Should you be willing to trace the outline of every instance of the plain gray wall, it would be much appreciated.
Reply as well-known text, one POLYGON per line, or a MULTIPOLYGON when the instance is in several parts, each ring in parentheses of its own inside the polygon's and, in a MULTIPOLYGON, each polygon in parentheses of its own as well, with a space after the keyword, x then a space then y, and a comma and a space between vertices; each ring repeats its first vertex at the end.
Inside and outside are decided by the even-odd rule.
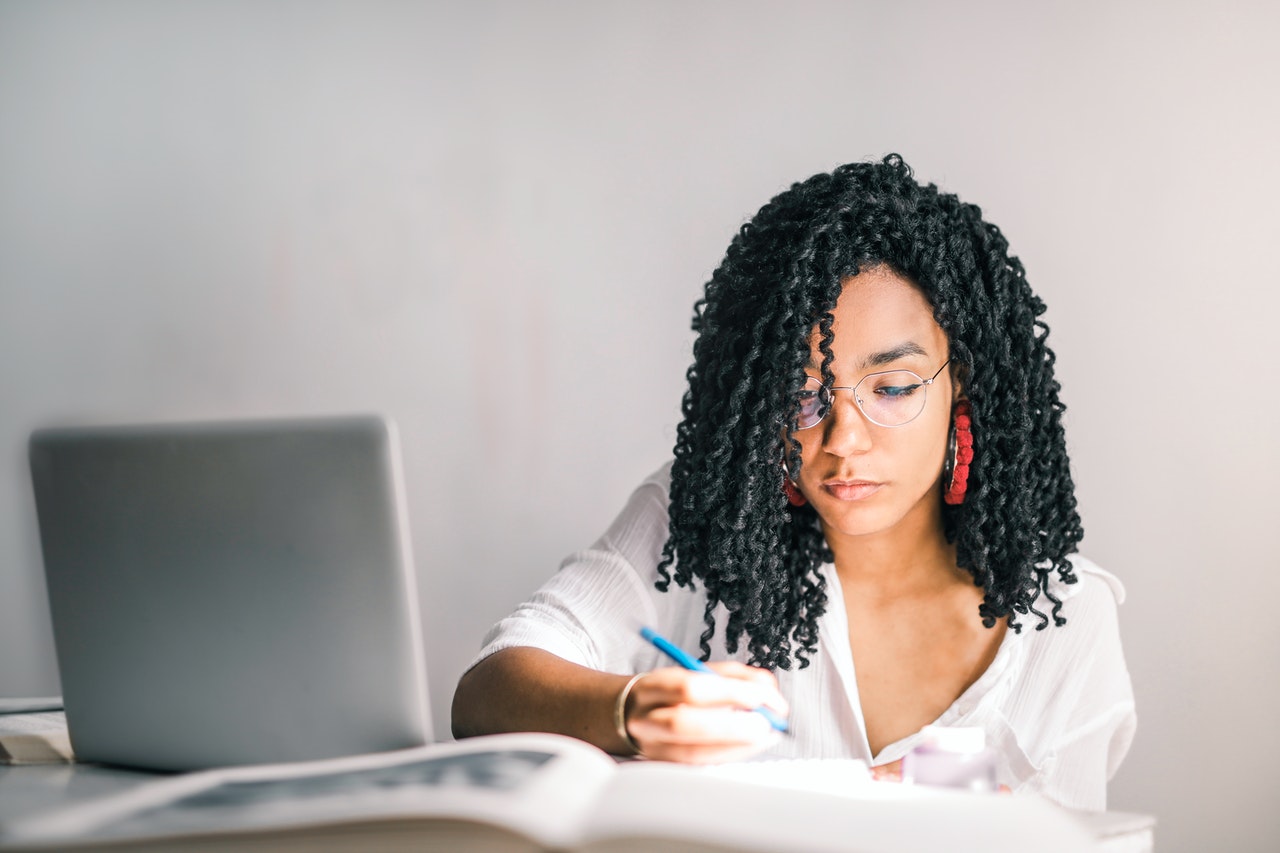
POLYGON ((1274 3, 948 3, 0 3, 0 697, 58 691, 25 455, 26 433, 36 425, 67 420, 126 421, 379 410, 396 417, 402 432, 437 729, 446 736, 451 689, 486 628, 605 526, 634 484, 669 456, 689 354, 689 310, 738 225, 788 183, 845 162, 900 151, 923 177, 978 203, 1004 230, 1049 308, 1089 554, 1128 583, 1122 630, 1139 702, 1139 738, 1112 788, 1112 807, 1156 813, 1160 850, 1274 849, 1280 842, 1276 795, 1280 564, 1273 547, 1280 467, 1274 326, 1280 304, 1275 260, 1280 17, 1274 3))

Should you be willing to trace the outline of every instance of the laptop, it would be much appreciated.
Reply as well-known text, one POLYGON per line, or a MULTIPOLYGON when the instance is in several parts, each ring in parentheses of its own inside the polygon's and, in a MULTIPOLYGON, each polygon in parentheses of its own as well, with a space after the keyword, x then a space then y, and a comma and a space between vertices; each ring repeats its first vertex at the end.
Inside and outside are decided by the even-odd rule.
POLYGON ((30 439, 29 455, 68 730, 78 760, 175 771, 241 764, 309 760, 419 746, 431 740, 422 644, 396 433, 393 424, 377 415, 293 420, 37 430, 30 439))

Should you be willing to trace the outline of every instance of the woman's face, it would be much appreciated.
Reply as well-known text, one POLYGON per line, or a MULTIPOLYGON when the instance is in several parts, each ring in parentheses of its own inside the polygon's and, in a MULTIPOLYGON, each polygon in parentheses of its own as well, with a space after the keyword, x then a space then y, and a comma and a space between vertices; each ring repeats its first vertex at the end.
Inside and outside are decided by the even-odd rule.
MULTIPOLYGON (((860 536, 888 531, 903 525, 916 532, 941 530, 940 478, 946 452, 952 408, 957 392, 950 370, 943 370, 925 391, 925 406, 917 417, 904 425, 888 428, 871 422, 858 407, 850 390, 835 390, 830 411, 817 425, 792 433, 801 446, 802 463, 797 486, 820 515, 829 541, 834 536, 860 536)), ((917 286, 885 266, 878 266, 847 280, 833 312, 833 385, 853 388, 869 373, 905 369, 929 380, 950 357, 946 335, 934 320, 932 307, 917 286)), ((816 328, 811 339, 811 359, 805 372, 821 381, 819 335, 816 328)), ((869 382, 858 391, 865 401, 869 382)))

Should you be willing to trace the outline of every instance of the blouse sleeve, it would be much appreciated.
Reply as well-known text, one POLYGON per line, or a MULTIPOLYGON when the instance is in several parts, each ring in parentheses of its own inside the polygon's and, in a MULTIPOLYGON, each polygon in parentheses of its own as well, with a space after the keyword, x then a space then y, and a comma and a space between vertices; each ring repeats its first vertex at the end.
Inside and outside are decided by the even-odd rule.
POLYGON ((521 645, 543 649, 571 662, 602 671, 625 673, 639 671, 644 658, 652 657, 638 633, 641 625, 663 623, 662 611, 670 607, 669 595, 663 596, 652 586, 668 529, 667 501, 669 465, 646 480, 630 497, 626 505, 602 537, 589 548, 569 555, 556 573, 531 598, 498 623, 485 636, 482 649, 471 665, 498 651, 521 645))
POLYGON ((1042 753, 1039 772, 1027 787, 1063 805, 1079 809, 1098 811, 1106 809, 1106 787, 1130 748, 1136 728, 1136 713, 1131 681, 1121 645, 1117 607, 1124 599, 1124 590, 1116 578, 1084 560, 1076 562, 1082 590, 1071 597, 1067 614, 1072 631, 1070 644, 1065 644, 1058 698, 1062 700, 1053 733, 1042 753))

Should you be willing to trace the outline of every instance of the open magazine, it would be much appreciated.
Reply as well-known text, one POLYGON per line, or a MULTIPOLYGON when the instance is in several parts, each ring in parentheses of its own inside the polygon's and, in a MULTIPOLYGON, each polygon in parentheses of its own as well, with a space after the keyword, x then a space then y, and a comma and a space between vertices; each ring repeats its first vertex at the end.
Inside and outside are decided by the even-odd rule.
POLYGON ((74 761, 74 756, 63 711, 59 709, 49 710, 24 710, 20 712, 8 711, 0 704, 0 765, 16 764, 67 763, 74 761))
POLYGON ((0 850, 107 849, 194 851, 224 849, 230 844, 285 850, 583 851, 589 853, 663 850, 740 851, 808 850, 815 851, 994 851, 1032 846, 1041 851, 1093 850, 1093 836, 1064 812, 1039 799, 938 791, 871 781, 862 762, 756 762, 702 769, 650 761, 619 762, 581 741, 549 734, 510 734, 373 755, 294 764, 231 768, 158 779, 117 795, 28 816, 0 825, 0 850))

